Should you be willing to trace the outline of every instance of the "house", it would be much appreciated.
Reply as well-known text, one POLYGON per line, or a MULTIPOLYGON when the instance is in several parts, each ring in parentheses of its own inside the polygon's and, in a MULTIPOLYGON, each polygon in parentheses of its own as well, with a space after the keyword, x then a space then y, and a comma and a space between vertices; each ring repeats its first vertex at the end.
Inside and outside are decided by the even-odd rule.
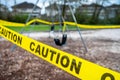
POLYGON ((47 16, 52 16, 59 15, 59 7, 62 13, 62 10, 65 14, 65 15, 69 15, 70 14, 70 10, 68 5, 65 5, 65 10, 63 11, 64 5, 62 3, 61 5, 56 3, 54 3, 45 8, 45 12, 47 16))
POLYGON ((99 12, 100 8, 101 10, 100 13, 99 17, 100 19, 104 19, 105 17, 105 12, 104 8, 103 10, 104 6, 97 4, 93 3, 91 4, 84 4, 78 7, 76 11, 77 11, 81 14, 86 14, 84 15, 92 16, 95 10, 97 11, 95 12, 99 12), (101 8, 102 8, 103 9, 101 9, 101 8))
POLYGON ((0 4, 0 19, 7 19, 8 15, 10 11, 8 10, 7 6, 6 6, 2 4, 0 4))
POLYGON ((0 5, 0 12, 6 12, 7 11, 8 13, 8 9, 5 5, 1 4, 0 5))
POLYGON ((48 16, 54 16, 58 14, 58 9, 56 4, 54 3, 50 5, 45 8, 45 14, 48 16))
POLYGON ((99 9, 103 6, 96 4, 92 3, 94 4, 84 4, 80 6, 76 9, 76 11, 82 14, 86 14, 87 15, 92 16, 93 13, 95 9, 95 6, 98 10, 99 9))
POLYGON ((110 18, 113 18, 117 15, 119 14, 120 16, 120 5, 114 4, 113 5, 106 7, 106 13, 109 15, 106 15, 110 18))
POLYGON ((22 2, 22 3, 12 6, 13 12, 16 12, 22 14, 27 14, 32 13, 33 16, 37 16, 41 14, 41 8, 38 6, 37 5, 35 10, 34 11, 33 8, 35 4, 26 2, 22 2), (33 14, 32 12, 33 11, 33 14))
POLYGON ((95 8, 98 8, 96 9, 97 11, 101 9, 99 17, 101 19, 107 18, 105 17, 108 16, 108 18, 112 18, 115 17, 116 13, 120 14, 120 5, 112 4, 114 5, 108 6, 104 6, 96 4, 92 3, 94 4, 83 4, 83 5, 78 7, 76 10, 79 14, 85 14, 91 16, 93 15, 95 8), (102 6, 102 10, 101 8, 102 6))

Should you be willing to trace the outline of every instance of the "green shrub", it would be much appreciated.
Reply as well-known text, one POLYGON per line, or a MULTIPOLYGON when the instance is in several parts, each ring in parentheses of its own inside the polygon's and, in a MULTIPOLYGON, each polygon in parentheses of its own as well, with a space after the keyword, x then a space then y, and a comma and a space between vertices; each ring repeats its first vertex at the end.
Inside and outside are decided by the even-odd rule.
POLYGON ((85 14, 80 14, 79 13, 75 14, 75 15, 78 23, 83 24, 89 24, 90 22, 90 16, 88 16, 85 14))
POLYGON ((14 22, 25 23, 28 17, 28 15, 20 14, 15 14, 17 15, 13 15, 11 21, 14 22))

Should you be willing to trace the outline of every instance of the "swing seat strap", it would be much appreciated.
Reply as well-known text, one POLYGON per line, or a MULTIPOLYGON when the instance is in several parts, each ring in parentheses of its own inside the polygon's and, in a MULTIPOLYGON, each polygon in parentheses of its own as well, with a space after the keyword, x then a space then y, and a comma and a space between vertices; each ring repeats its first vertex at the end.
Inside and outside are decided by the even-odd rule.
POLYGON ((62 45, 66 44, 67 38, 67 34, 64 34, 62 38, 62 45))

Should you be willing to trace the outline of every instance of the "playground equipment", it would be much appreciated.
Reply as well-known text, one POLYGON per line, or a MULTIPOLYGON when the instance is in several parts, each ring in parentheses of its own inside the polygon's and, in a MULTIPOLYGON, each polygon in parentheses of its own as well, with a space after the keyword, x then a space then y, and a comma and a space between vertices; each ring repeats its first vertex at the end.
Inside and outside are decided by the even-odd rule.
MULTIPOLYGON (((25 23, 25 27, 26 25, 30 19, 34 10, 35 10, 39 1, 40 0, 36 0, 36 2, 33 8, 31 13, 29 15, 25 23)), ((16 47, 16 45, 14 45, 11 47, 11 51, 15 51, 14 50, 16 47)), ((22 28, 20 32, 21 33, 23 33, 25 28, 22 28)))
MULTIPOLYGON (((59 16, 58 14, 59 18, 59 24, 58 22, 59 26, 60 24, 59 33, 62 32, 62 39, 61 39, 57 36, 54 37, 54 41, 56 45, 61 46, 65 45, 67 41, 67 35, 65 31, 66 31, 66 27, 67 25, 65 23, 65 18, 64 20, 65 13, 61 11, 65 11, 64 8, 65 10, 65 6, 63 6, 63 10, 60 9, 62 9, 60 5, 62 5, 58 2, 60 1, 51 1, 55 3, 56 3, 57 6, 56 7, 58 8, 59 16)), ((85 43, 80 30, 78 26, 76 18, 71 7, 70 2, 71 1, 67 0, 68 5, 72 16, 75 23, 76 28, 77 26, 77 31, 78 31, 80 36, 80 40, 81 40, 85 49, 85 52, 87 52, 87 47, 85 43)), ((39 0, 37 0, 35 5, 34 6, 32 11, 29 15, 27 20, 26 20, 25 24, 28 25, 33 22, 38 21, 40 20, 36 19, 32 21, 30 21, 33 11, 36 9, 36 6, 39 2, 39 0)), ((53 24, 55 24, 54 19, 53 17, 55 16, 51 16, 53 26, 52 24, 51 28, 51 32, 52 30, 54 33, 54 29, 55 25, 53 24)), ((49 22, 41 21, 44 23, 51 25, 51 23, 49 22)), ((16 46, 14 45, 11 49, 12 52, 14 50, 16 46)), ((20 33, 23 33, 24 32, 24 28, 23 27, 20 33)), ((52 7, 51 9, 53 9, 52 7)))

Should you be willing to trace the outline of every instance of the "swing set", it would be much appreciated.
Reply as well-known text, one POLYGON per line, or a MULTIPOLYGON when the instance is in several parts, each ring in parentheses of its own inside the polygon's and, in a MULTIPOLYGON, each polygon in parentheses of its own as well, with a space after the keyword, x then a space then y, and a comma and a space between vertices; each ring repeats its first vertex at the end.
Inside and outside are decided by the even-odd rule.
MULTIPOLYGON (((62 38, 61 39, 56 36, 54 36, 54 43, 58 46, 62 46, 66 44, 67 40, 66 28, 67 29, 68 29, 66 24, 63 22, 65 22, 64 15, 65 17, 65 12, 64 12, 66 7, 64 6, 66 6, 65 2, 63 6, 60 6, 63 4, 58 2, 60 1, 55 1, 57 0, 53 1, 54 0, 50 1, 50 2, 54 2, 57 6, 56 6, 58 10, 59 16, 59 23, 58 23, 60 27, 59 29, 59 33, 62 32, 62 38)), ((80 40, 81 40, 85 49, 85 53, 86 52, 88 51, 84 40, 81 33, 80 28, 78 27, 76 18, 73 12, 73 10, 70 4, 70 1, 68 0, 65 1, 68 3, 68 6, 70 10, 72 17, 75 23, 75 25, 77 29, 77 31, 78 31, 80 36, 80 40)), ((36 9, 36 6, 39 2, 39 0, 37 0, 33 8, 31 13, 29 15, 25 23, 27 24, 30 19, 31 19, 33 11, 36 9)), ((54 29, 55 31, 55 26, 54 17, 52 14, 51 17, 52 22, 50 31, 54 32, 52 33, 55 34, 54 29)), ((14 45, 13 47, 12 45, 11 51, 13 51, 16 47, 16 45, 14 45)), ((23 33, 24 31, 24 27, 22 28, 20 33, 23 33)), ((53 9, 53 7, 51 7, 51 12, 53 9)))

